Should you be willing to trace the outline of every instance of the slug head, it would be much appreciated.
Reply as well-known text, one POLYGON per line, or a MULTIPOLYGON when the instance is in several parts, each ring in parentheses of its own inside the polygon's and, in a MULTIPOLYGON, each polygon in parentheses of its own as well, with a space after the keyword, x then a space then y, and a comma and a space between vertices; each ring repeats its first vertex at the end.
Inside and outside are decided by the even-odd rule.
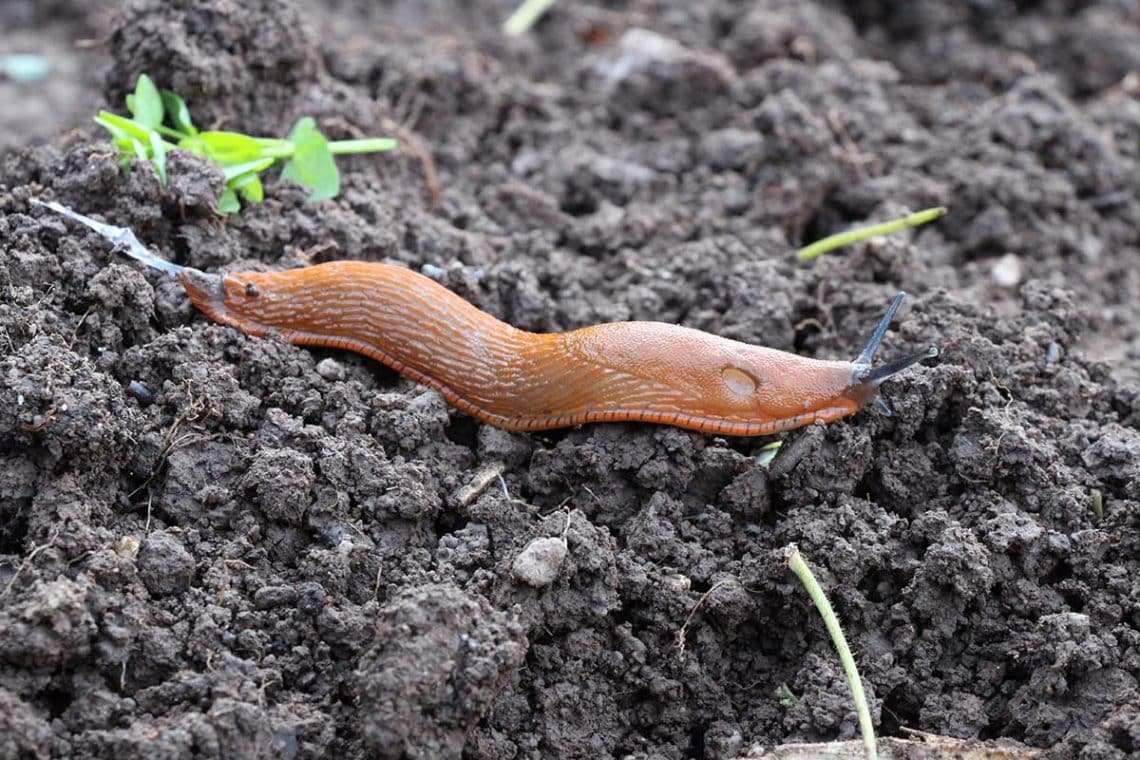
POLYGON ((726 407, 739 405, 733 416, 747 416, 765 428, 760 433, 791 429, 818 421, 829 422, 851 415, 873 401, 889 415, 890 411, 877 394, 879 386, 888 378, 924 359, 937 356, 939 350, 933 345, 920 352, 873 367, 874 355, 905 296, 899 292, 877 325, 866 347, 854 362, 817 360, 756 347, 748 350, 746 360, 720 370, 720 383, 737 402, 729 402, 726 407))
POLYGON ((186 266, 178 275, 193 305, 211 319, 217 322, 230 325, 255 335, 265 335, 270 329, 261 323, 256 314, 256 308, 273 299, 259 299, 260 291, 258 282, 272 275, 250 272, 221 275, 208 273, 186 266))

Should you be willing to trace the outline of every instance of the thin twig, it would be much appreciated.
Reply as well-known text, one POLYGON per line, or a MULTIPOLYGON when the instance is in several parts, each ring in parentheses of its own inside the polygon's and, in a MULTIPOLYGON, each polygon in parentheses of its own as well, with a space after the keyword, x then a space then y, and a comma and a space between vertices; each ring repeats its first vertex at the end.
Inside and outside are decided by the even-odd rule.
POLYGON ((35 546, 29 553, 15 570, 12 576, 2 592, 0 592, 0 600, 9 594, 21 573, 30 565, 38 554, 54 545, 60 534, 60 528, 56 527, 52 532, 48 539, 45 543, 35 546))
POLYGON ((749 588, 733 577, 716 583, 703 593, 687 616, 677 635, 677 651, 678 659, 683 661, 685 654, 687 631, 696 613, 711 596, 722 587, 736 585, 751 593, 760 593, 756 590, 749 588))

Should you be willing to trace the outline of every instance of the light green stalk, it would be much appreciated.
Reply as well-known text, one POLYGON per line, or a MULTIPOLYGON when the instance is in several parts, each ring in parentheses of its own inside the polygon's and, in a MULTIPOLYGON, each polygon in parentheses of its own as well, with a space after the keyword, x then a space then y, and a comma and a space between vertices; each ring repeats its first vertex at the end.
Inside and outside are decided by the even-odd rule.
POLYGON ((889 234, 907 228, 920 226, 943 216, 947 211, 946 207, 935 207, 916 212, 904 217, 873 225, 855 229, 829 236, 798 250, 796 256, 802 262, 808 262, 829 251, 876 236, 889 234))
POLYGON ((877 746, 869 709, 856 663, 834 612, 826 595, 794 544, 785 548, 785 562, 801 581, 822 617, 837 651, 850 687, 861 731, 867 760, 877 760, 877 746))

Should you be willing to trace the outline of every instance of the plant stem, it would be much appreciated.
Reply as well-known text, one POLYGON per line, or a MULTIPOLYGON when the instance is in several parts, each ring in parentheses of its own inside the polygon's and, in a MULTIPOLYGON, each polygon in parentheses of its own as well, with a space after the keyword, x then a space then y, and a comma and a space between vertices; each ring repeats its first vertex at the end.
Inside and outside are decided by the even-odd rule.
POLYGON ((502 27, 503 33, 508 36, 520 36, 528 32, 547 10, 555 4, 556 0, 524 0, 504 23, 502 27))
POLYGON ((877 746, 869 709, 856 663, 834 612, 827 597, 799 552, 796 546, 792 544, 785 548, 785 562, 801 581, 822 617, 838 653, 849 684, 861 730, 866 756, 870 760, 877 760, 877 746))
POLYGON ((397 144, 396 140, 391 138, 371 138, 367 139, 361 139, 334 141, 328 143, 329 152, 335 155, 368 153, 389 151, 395 149, 397 144))
POLYGON ((291 158, 295 151, 295 147, 291 142, 283 141, 281 145, 261 145, 261 157, 278 159, 281 158, 291 158))
POLYGON ((829 236, 798 250, 796 256, 802 262, 808 262, 829 251, 876 236, 889 234, 905 228, 921 226, 942 216, 947 212, 947 207, 935 207, 916 212, 904 217, 878 224, 855 229, 829 236))
POLYGON ((188 136, 187 135, 164 125, 159 125, 153 129, 163 136, 171 138, 177 141, 180 141, 188 136))

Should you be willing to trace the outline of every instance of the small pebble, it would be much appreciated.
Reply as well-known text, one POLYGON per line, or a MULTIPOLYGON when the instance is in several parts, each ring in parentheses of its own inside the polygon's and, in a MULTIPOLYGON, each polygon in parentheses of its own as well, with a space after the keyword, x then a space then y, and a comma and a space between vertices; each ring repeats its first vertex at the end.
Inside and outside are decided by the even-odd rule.
POLYGON ((280 585, 278 586, 266 586, 259 588, 254 592, 253 599, 254 607, 260 611, 293 604, 297 599, 297 592, 293 587, 280 585))
POLYGON ((49 76, 52 70, 52 64, 45 57, 35 54, 12 54, 0 57, 0 72, 11 80, 27 84, 37 82, 49 76))
POLYGON ((516 579, 537 588, 548 586, 556 579, 567 553, 566 541, 560 537, 541 537, 531 541, 515 559, 512 566, 512 572, 516 579))
POLYGON ((127 388, 128 393, 137 399, 140 403, 145 405, 150 404, 153 400, 153 396, 149 390, 139 380, 131 380, 127 388))
POLYGON ((336 381, 343 380, 345 376, 345 371, 343 367, 337 360, 330 358, 325 358, 316 365, 316 371, 322 378, 328 381, 336 381))
POLYGON ((1020 284, 1024 275, 1024 268, 1020 257, 1012 253, 1007 253, 996 261, 991 270, 991 276, 997 285, 1007 288, 1013 288, 1020 284))
POLYGON ((121 557, 132 561, 136 559, 140 548, 140 543, 139 539, 133 536, 127 535, 120 538, 115 548, 116 553, 121 557))

